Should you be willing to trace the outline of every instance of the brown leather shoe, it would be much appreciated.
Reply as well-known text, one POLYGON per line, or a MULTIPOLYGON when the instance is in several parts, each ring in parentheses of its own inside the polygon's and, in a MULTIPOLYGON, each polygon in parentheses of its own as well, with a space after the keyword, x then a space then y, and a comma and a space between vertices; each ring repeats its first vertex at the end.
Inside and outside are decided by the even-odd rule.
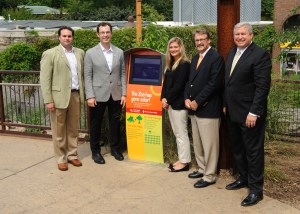
POLYGON ((62 171, 67 171, 68 170, 68 166, 67 163, 62 163, 58 164, 58 169, 62 171))
POLYGON ((73 160, 68 160, 68 162, 72 164, 74 166, 78 167, 82 166, 82 162, 80 160, 76 159, 71 159, 73 160))

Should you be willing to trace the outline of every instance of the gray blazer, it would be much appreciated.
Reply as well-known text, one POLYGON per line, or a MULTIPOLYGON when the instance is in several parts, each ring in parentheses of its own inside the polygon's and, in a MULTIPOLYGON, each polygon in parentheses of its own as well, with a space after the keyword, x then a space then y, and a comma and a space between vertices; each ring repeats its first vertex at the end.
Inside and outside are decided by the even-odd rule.
POLYGON ((108 101, 111 95, 114 100, 120 100, 122 96, 126 96, 126 77, 124 61, 124 54, 122 50, 111 44, 111 46, 113 53, 113 58, 112 71, 110 72, 108 65, 102 50, 98 43, 96 46, 88 50, 87 50, 84 61, 84 71, 85 87, 86 99, 95 98, 97 102, 104 102, 108 101))

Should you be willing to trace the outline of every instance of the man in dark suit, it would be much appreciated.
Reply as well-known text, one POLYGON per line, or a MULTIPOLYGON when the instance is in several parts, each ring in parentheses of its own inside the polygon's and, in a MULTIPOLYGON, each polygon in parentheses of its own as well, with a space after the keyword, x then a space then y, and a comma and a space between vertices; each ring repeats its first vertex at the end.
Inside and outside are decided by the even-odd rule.
POLYGON ((97 27, 97 35, 101 42, 87 51, 84 61, 84 66, 85 88, 87 102, 90 109, 90 145, 94 162, 100 164, 104 164, 105 161, 101 154, 100 142, 101 134, 101 127, 105 109, 108 108, 109 120, 111 155, 115 157, 116 160, 122 161, 124 158, 120 150, 120 123, 121 109, 125 106, 126 98, 126 80, 124 60, 124 56, 123 51, 110 43, 110 40, 112 36, 112 27, 109 23, 101 22, 97 27))
POLYGON ((229 53, 226 62, 224 101, 224 112, 227 116, 228 126, 232 143, 232 147, 235 163, 239 172, 239 178, 234 182, 226 186, 226 189, 233 190, 248 186, 250 190, 249 194, 241 203, 242 206, 248 206, 253 205, 263 199, 264 149, 264 139, 265 123, 267 112, 267 97, 269 92, 271 79, 271 60, 269 54, 264 50, 252 42, 253 36, 252 26, 247 23, 237 23, 234 28, 234 41, 236 45, 229 53))
POLYGON ((189 178, 202 178, 194 184, 194 188, 202 188, 215 183, 217 178, 217 166, 219 154, 219 133, 220 119, 222 112, 221 91, 221 84, 224 74, 224 61, 220 54, 211 48, 210 43, 211 43, 210 34, 204 29, 199 29, 194 32, 194 36, 195 44, 199 53, 192 58, 189 79, 185 89, 185 105, 189 110, 189 114, 191 118, 194 150, 196 159, 199 169, 189 174, 189 178))

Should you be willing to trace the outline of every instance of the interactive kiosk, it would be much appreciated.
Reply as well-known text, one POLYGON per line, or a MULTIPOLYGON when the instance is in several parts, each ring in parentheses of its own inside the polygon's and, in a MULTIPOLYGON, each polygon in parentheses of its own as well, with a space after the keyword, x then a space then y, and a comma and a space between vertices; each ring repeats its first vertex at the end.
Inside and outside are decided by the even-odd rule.
POLYGON ((142 160, 163 163, 163 126, 162 128, 163 117, 162 104, 160 100, 162 85, 162 81, 164 66, 164 55, 154 50, 146 48, 136 48, 125 51, 125 60, 127 72, 126 124, 126 132, 127 142, 128 158, 131 159, 142 160))

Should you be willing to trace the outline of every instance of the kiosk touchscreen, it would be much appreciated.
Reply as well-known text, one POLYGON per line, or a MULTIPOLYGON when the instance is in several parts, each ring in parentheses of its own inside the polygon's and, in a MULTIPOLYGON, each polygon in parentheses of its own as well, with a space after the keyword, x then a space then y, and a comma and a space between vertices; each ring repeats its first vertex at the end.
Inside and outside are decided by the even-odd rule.
POLYGON ((133 84, 152 85, 161 85, 162 76, 161 73, 161 58, 160 56, 138 55, 134 55, 132 56, 131 65, 131 69, 129 81, 129 84, 133 84))
POLYGON ((128 83, 127 85, 126 118, 126 132, 128 155, 129 159, 142 160, 163 163, 162 122, 162 104, 160 100, 164 62, 162 54, 154 50, 143 48, 139 48, 135 49, 131 49, 125 52, 125 57, 127 72, 128 83))

